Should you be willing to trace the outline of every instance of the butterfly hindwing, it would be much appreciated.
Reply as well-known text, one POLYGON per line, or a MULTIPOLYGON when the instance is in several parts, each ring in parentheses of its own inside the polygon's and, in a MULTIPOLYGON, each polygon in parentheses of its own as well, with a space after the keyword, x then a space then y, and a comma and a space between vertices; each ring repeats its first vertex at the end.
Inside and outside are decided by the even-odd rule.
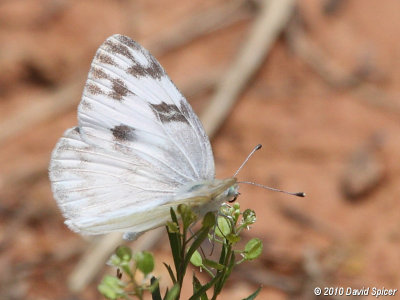
POLYGON ((116 219, 137 214, 141 214, 152 210, 156 207, 173 199, 177 185, 173 186, 167 175, 160 172, 155 172, 152 165, 139 157, 133 156, 120 155, 97 147, 91 146, 82 141, 78 127, 66 131, 53 151, 50 167, 50 176, 53 192, 59 206, 67 220, 67 225, 73 230, 88 233, 97 233, 99 224, 108 224, 107 230, 101 229, 101 233, 116 230, 120 230, 138 223, 138 218, 130 218, 130 223, 123 224, 114 222, 116 219))

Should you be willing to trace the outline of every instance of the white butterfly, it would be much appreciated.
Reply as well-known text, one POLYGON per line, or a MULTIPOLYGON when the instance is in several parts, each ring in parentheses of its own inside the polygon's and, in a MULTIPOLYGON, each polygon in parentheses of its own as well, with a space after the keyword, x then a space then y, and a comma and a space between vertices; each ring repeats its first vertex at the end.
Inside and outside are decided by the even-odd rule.
POLYGON ((126 36, 113 35, 102 44, 94 57, 78 110, 78 126, 67 130, 53 149, 49 170, 53 194, 65 218, 69 228, 82 234, 102 234, 115 231, 125 232, 133 236, 150 229, 164 225, 170 218, 170 208, 183 203, 190 206, 200 215, 217 210, 223 202, 238 196, 238 186, 235 178, 220 180, 215 178, 215 169, 212 151, 209 140, 198 118, 188 103, 169 78, 159 63, 148 51, 126 36))

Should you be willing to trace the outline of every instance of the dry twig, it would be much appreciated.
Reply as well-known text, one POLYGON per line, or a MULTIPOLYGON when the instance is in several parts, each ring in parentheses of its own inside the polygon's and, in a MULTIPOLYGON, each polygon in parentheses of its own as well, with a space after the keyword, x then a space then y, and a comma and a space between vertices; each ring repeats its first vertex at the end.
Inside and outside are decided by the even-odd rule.
POLYGON ((244 89, 247 83, 259 68, 264 60, 269 50, 287 23, 294 9, 295 0, 275 0, 273 1, 263 1, 261 4, 261 10, 252 28, 247 40, 244 44, 236 60, 227 71, 227 74, 221 82, 215 95, 212 99, 208 107, 202 114, 202 119, 206 130, 209 134, 213 134, 222 124, 232 108, 233 104, 244 89))
POLYGON ((229 1, 225 4, 216 8, 213 8, 208 11, 199 13, 198 15, 188 17, 187 19, 173 27, 169 28, 164 32, 150 40, 148 42, 149 47, 154 55, 158 56, 183 46, 200 37, 230 26, 242 21, 249 20, 252 16, 252 12, 247 2, 249 1, 237 0, 235 1, 229 1))

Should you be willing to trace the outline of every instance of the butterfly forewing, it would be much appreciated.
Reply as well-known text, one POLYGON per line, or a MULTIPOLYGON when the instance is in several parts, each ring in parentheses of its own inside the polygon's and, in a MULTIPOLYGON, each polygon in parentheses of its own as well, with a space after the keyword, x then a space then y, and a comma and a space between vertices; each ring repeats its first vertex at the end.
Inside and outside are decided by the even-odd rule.
POLYGON ((183 182, 208 179, 214 177, 214 165, 211 147, 208 139, 201 124, 188 103, 168 77, 163 69, 154 57, 137 43, 126 37, 120 35, 116 35, 107 39, 97 52, 92 64, 79 109, 78 117, 83 139, 90 143, 100 144, 107 149, 115 149, 121 152, 128 153, 132 151, 146 160, 154 161, 163 166, 176 181, 183 182))

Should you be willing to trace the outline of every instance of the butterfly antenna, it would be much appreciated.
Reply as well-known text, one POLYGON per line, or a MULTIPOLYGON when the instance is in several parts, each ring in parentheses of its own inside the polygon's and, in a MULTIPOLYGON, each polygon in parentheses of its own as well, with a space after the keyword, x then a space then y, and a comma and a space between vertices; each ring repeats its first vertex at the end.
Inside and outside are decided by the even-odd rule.
POLYGON ((247 157, 242 164, 238 169, 233 176, 233 177, 237 177, 236 176, 244 166, 253 154, 258 150, 262 148, 262 145, 260 144, 258 144, 251 152, 247 157))
POLYGON ((290 192, 274 188, 270 187, 260 184, 252 182, 244 181, 241 181, 236 183, 240 183, 253 185, 266 189, 270 190, 287 194, 299 197, 304 197, 307 195, 303 192, 290 192))

